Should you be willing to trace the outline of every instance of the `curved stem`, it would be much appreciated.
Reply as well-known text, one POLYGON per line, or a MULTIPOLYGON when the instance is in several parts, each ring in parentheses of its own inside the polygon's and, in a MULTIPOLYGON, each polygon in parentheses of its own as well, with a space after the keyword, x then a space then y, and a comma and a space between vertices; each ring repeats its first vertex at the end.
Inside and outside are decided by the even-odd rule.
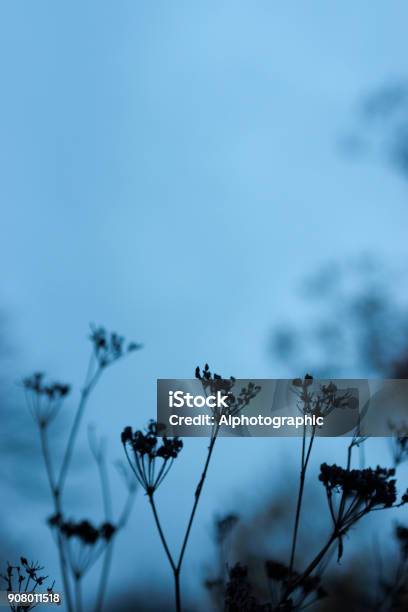
POLYGON ((300 478, 295 517, 295 521, 292 540, 291 553, 289 567, 289 578, 291 577, 294 565, 297 542, 300 519, 301 510, 303 498, 306 473, 310 457, 315 435, 315 428, 313 428, 308 448, 306 453, 306 427, 304 424, 303 428, 302 445, 300 478))

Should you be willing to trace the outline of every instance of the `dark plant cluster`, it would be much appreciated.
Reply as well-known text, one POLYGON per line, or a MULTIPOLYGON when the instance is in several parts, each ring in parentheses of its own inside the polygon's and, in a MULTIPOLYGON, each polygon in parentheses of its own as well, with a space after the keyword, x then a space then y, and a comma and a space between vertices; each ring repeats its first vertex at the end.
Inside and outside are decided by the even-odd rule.
POLYGON ((306 374, 303 379, 299 378, 294 379, 292 384, 299 399, 299 408, 303 414, 327 417, 334 409, 356 408, 357 404, 355 399, 350 391, 340 392, 336 384, 332 382, 325 385, 319 385, 318 391, 311 391, 314 381, 312 375, 306 374))
POLYGON ((61 515, 55 514, 48 519, 49 526, 59 532, 63 539, 66 546, 68 561, 70 564, 73 574, 78 578, 82 577, 92 566, 98 559, 115 534, 117 529, 111 522, 105 522, 97 528, 88 520, 75 521, 71 520, 63 520, 61 515))
POLYGON ((129 464, 139 483, 148 495, 152 495, 163 481, 167 475, 174 461, 178 456, 183 446, 183 442, 177 437, 171 438, 163 437, 159 439, 160 434, 165 428, 151 419, 148 425, 145 432, 139 430, 134 432, 130 426, 125 427, 121 435, 121 439, 129 464))
POLYGON ((228 579, 225 589, 225 612, 238 612, 242 610, 252 612, 289 612, 306 608, 327 597, 327 593, 321 584, 320 576, 311 576, 303 577, 284 563, 273 560, 267 560, 264 564, 264 571, 270 587, 269 589, 271 601, 261 603, 249 578, 248 567, 237 563, 228 571, 228 579), (287 596, 289 590, 291 595, 287 596))
POLYGON ((394 423, 390 423, 389 425, 392 433, 391 444, 394 466, 397 467, 404 462, 408 460, 408 426, 405 422, 398 425, 394 423))
POLYGON ((110 365, 125 354, 142 348, 142 345, 134 342, 126 343, 123 337, 114 332, 108 333, 104 327, 92 327, 90 338, 94 348, 94 353, 98 363, 101 368, 104 368, 110 365))
MULTIPOLYGON (((126 426, 121 433, 121 440, 133 480, 129 481, 129 471, 121 468, 129 494, 121 518, 113 521, 103 441, 99 443, 90 435, 90 446, 100 475, 105 521, 98 526, 87 520, 68 520, 63 510, 62 497, 76 439, 90 392, 105 369, 126 354, 140 348, 140 344, 128 343, 116 333, 108 333, 103 327, 95 327, 91 332, 92 355, 60 470, 56 469, 48 447, 47 426, 57 414, 63 401, 70 391, 69 385, 45 382, 44 375, 37 373, 23 381, 30 408, 41 434, 41 443, 55 510, 48 522, 53 531, 60 555, 61 571, 68 612, 82 612, 81 582, 85 574, 103 556, 103 563, 95 611, 102 610, 113 544, 116 534, 125 526, 137 482, 145 491, 152 510, 154 521, 174 578, 175 606, 177 612, 182 610, 181 583, 180 577, 185 554, 220 427, 217 417, 211 433, 202 471, 192 497, 192 505, 179 550, 175 553, 170 550, 156 504, 156 491, 165 479, 183 448, 183 441, 177 437, 167 437, 165 426, 152 420, 143 431, 126 426), (71 598, 70 584, 75 586, 75 596, 71 598)), ((343 555, 343 541, 346 535, 363 517, 371 512, 400 507, 408 502, 408 491, 398 498, 394 469, 408 458, 408 432, 406 427, 394 428, 393 456, 395 468, 388 469, 381 467, 355 469, 352 465, 352 451, 366 441, 357 429, 349 444, 346 467, 324 463, 320 467, 319 480, 325 489, 332 525, 327 540, 302 569, 296 557, 306 476, 316 432, 313 426, 309 440, 304 427, 302 441, 299 484, 290 552, 287 564, 273 559, 263 562, 269 594, 268 599, 251 584, 248 568, 239 563, 228 569, 225 552, 227 542, 239 520, 235 512, 219 517, 215 520, 214 539, 220 553, 213 578, 206 581, 206 585, 217 603, 222 601, 225 612, 294 612, 316 604, 328 596, 321 580, 332 550, 337 547, 339 561, 343 555)), ((356 408, 356 402, 350 391, 340 390, 333 382, 316 386, 313 377, 308 374, 291 382, 298 399, 298 408, 305 415, 327 416, 335 409, 356 408)), ((205 392, 228 394, 228 408, 214 409, 214 417, 224 414, 234 415, 245 409, 261 391, 261 387, 251 381, 237 392, 235 377, 225 378, 212 372, 206 363, 203 369, 196 367, 195 376, 201 382, 205 392)), ((383 602, 400 602, 405 597, 408 580, 408 529, 400 524, 395 531, 400 550, 400 561, 396 579, 382 582, 383 602)), ((14 571, 18 583, 26 579, 26 575, 39 586, 47 578, 39 575, 41 568, 22 559, 22 569, 10 566, 4 578, 10 580, 14 571)))
POLYGON ((343 537, 348 531, 353 526, 364 516, 372 511, 401 506, 408 502, 408 492, 405 492, 397 504, 395 469, 386 469, 378 466, 374 469, 370 468, 360 469, 345 469, 339 466, 322 463, 319 478, 325 488, 331 517, 333 522, 334 537, 338 539, 338 560, 343 556, 343 537), (340 499, 334 500, 333 493, 340 499))
POLYGON ((195 377, 201 381, 204 389, 209 389, 211 393, 216 393, 217 391, 221 391, 227 394, 231 391, 236 381, 235 377, 223 378, 220 374, 212 373, 207 362, 202 369, 198 365, 195 370, 195 377))
POLYGON ((222 415, 236 415, 244 409, 258 394, 261 390, 261 387, 250 381, 247 386, 240 389, 239 394, 234 394, 233 391, 236 381, 235 377, 224 378, 217 374, 211 372, 208 364, 205 364, 204 368, 196 367, 195 373, 195 377, 201 381, 205 391, 209 390, 213 394, 220 392, 228 396, 228 408, 219 408, 215 407, 211 409, 217 423, 222 415))
MULTIPOLYGON (((20 557, 20 565, 12 565, 7 563, 5 574, 0 574, 0 578, 6 583, 6 589, 7 593, 34 593, 38 587, 44 586, 49 577, 40 574, 45 569, 36 562, 30 562, 24 557, 20 557)), ((28 611, 34 609, 37 605, 36 603, 28 604, 23 605, 19 604, 10 604, 10 609, 14 612, 19 612, 28 611)), ((48 594, 53 593, 54 582, 46 588, 48 594)))
POLYGON ((401 557, 404 561, 408 561, 408 527, 401 524, 397 524, 395 528, 395 535, 399 546, 401 557))
POLYGON ((61 382, 45 383, 44 379, 45 377, 44 373, 37 372, 23 380, 23 387, 26 393, 27 400, 30 411, 34 419, 40 427, 46 427, 57 415, 64 399, 70 394, 70 385, 61 382))
MULTIPOLYGON (((253 588, 248 578, 248 568, 238 563, 229 570, 229 579, 226 586, 225 595, 225 612, 274 612, 270 603, 260 603, 253 591, 253 588)), ((281 608, 281 610, 290 610, 290 608, 281 608)))
POLYGON ((387 567, 387 575, 379 575, 379 579, 380 595, 374 603, 372 609, 378 612, 385 612, 391 610, 406 610, 408 607, 408 528, 404 525, 396 523, 394 532, 395 538, 398 546, 399 552, 395 566, 391 571, 387 567))
MULTIPOLYGON (((363 444, 366 438, 359 435, 358 426, 348 446, 346 467, 324 463, 320 467, 319 480, 325 489, 332 525, 331 530, 325 542, 303 569, 295 567, 295 555, 300 524, 305 479, 314 437, 313 431, 307 445, 305 430, 302 439, 301 468, 290 559, 288 564, 274 560, 266 561, 264 567, 270 586, 270 597, 268 602, 262 601, 261 591, 250 581, 247 567, 239 563, 230 569, 228 580, 224 585, 225 609, 230 612, 241 610, 278 612, 300 610, 312 606, 329 596, 321 581, 330 559, 330 552, 336 545, 338 550, 337 559, 341 559, 344 552, 344 536, 365 516, 372 512, 401 507, 408 502, 408 490, 400 498, 397 491, 396 470, 380 467, 355 469, 352 465, 353 449, 363 444)), ((380 583, 383 593, 381 600, 373 608, 370 602, 366 602, 365 609, 382 610, 403 610, 408 602, 408 528, 399 524, 395 531, 400 551, 400 561, 392 580, 381 579, 380 583)), ((295 379, 292 384, 299 390, 299 399, 306 411, 319 410, 325 413, 335 407, 345 407, 349 397, 336 398, 337 388, 332 383, 321 385, 319 395, 311 394, 310 389, 313 383, 312 377, 308 375, 303 379, 295 379)), ((223 581, 221 576, 205 583, 212 594, 218 591, 223 581)), ((399 444, 398 438, 394 443, 399 444)))
POLYGON ((275 560, 267 560, 265 564, 266 575, 273 585, 274 604, 273 609, 279 610, 283 604, 287 610, 297 610, 310 605, 326 597, 327 593, 321 584, 321 579, 318 575, 302 577, 299 573, 283 563, 275 560), (286 598, 285 594, 291 590, 291 596, 286 598), (296 585, 294 589, 291 588, 292 584, 296 585))
MULTIPOLYGON (((219 429, 219 425, 216 418, 211 432, 208 449, 201 476, 195 489, 192 507, 178 555, 176 556, 171 552, 159 517, 154 494, 167 475, 183 446, 182 442, 178 437, 169 438, 164 435, 165 427, 151 420, 145 431, 137 430, 135 433, 129 425, 121 433, 121 439, 128 462, 137 480, 145 490, 151 506, 156 527, 165 553, 173 574, 175 589, 175 605, 177 612, 182 611, 180 576, 183 560, 211 459, 214 449, 219 429)), ((212 372, 206 363, 203 369, 196 368, 195 375, 202 383, 205 392, 209 391, 213 394, 221 392, 229 397, 229 405, 228 412, 235 413, 243 409, 260 392, 260 387, 251 382, 236 395, 232 391, 236 381, 235 377, 225 378, 212 372)), ((220 526, 219 537, 222 539, 235 522, 235 518, 231 515, 227 521, 220 526)))
MULTIPOLYGON (((370 468, 349 470, 336 465, 330 465, 323 463, 320 469, 319 480, 323 483, 329 500, 331 500, 333 492, 340 493, 341 497, 340 505, 345 506, 349 501, 349 509, 347 514, 350 518, 357 513, 366 513, 378 507, 388 508, 394 505, 397 499, 395 472, 395 468, 387 469, 378 466, 374 469, 370 468)), ((408 495, 406 492, 401 499, 401 504, 408 502, 408 495)))
POLYGON ((57 415, 64 400, 70 392, 70 386, 64 383, 47 383, 42 373, 36 373, 24 380, 23 385, 30 411, 39 429, 42 454, 53 502, 53 514, 48 522, 54 533, 59 555, 62 582, 67 612, 82 612, 82 594, 81 583, 85 574, 103 554, 103 560, 96 600, 95 611, 101 612, 103 605, 112 556, 113 541, 119 530, 125 526, 133 503, 136 486, 125 476, 127 498, 121 515, 114 524, 111 519, 111 498, 109 481, 103 444, 97 444, 94 437, 90 437, 90 447, 97 465, 101 489, 105 520, 98 528, 89 521, 85 520, 77 522, 66 519, 64 511, 64 493, 79 431, 90 395, 104 370, 122 357, 142 347, 134 342, 126 343, 123 337, 102 327, 92 327, 90 337, 92 349, 87 371, 73 420, 62 456, 62 463, 58 466, 51 452, 49 442, 49 425, 57 415), (75 586, 75 593, 71 592, 72 578, 75 586))
POLYGON ((212 568, 211 576, 204 581, 204 586, 209 592, 215 604, 223 600, 224 596, 224 589, 227 566, 225 551, 229 536, 233 533, 234 529, 239 521, 239 516, 233 512, 225 515, 216 517, 214 521, 213 532, 214 540, 217 548, 218 558, 218 567, 212 568))

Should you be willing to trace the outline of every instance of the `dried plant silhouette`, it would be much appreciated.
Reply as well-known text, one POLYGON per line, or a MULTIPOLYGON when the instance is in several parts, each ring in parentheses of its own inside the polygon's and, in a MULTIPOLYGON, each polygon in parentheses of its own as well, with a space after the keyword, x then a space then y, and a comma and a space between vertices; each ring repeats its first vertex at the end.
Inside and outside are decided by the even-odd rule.
POLYGON ((104 555, 98 591, 95 604, 95 612, 102 611, 112 555, 114 538, 125 525, 132 505, 136 488, 133 482, 127 477, 126 482, 128 493, 127 500, 121 515, 117 521, 113 520, 111 507, 109 483, 107 475, 105 450, 103 442, 97 440, 94 434, 90 434, 90 446, 95 459, 100 479, 104 507, 105 521, 100 525, 94 525, 90 520, 74 520, 66 517, 64 510, 64 494, 78 434, 88 402, 93 390, 104 372, 111 366, 127 355, 142 347, 134 342, 126 344, 123 338, 115 333, 109 333, 102 327, 92 328, 90 338, 92 348, 85 380, 66 445, 61 464, 58 469, 50 451, 49 438, 51 425, 58 415, 65 400, 72 390, 68 384, 59 382, 47 383, 43 373, 35 373, 23 381, 28 407, 38 429, 46 473, 53 504, 53 511, 48 520, 58 549, 65 604, 68 612, 83 612, 82 593, 82 582, 87 573, 100 557, 104 555))
POLYGON ((134 432, 129 425, 123 430, 121 439, 128 462, 139 484, 144 488, 150 504, 157 529, 166 555, 174 577, 175 603, 177 612, 182 611, 180 576, 184 557, 197 509, 220 428, 220 417, 224 414, 235 415, 245 408, 260 391, 260 387, 250 383, 235 396, 233 391, 236 380, 232 377, 225 379, 217 374, 212 374, 207 363, 201 371, 198 366, 195 371, 195 377, 201 381, 205 394, 209 389, 213 394, 221 391, 228 396, 228 408, 213 408, 214 424, 211 432, 207 454, 202 473, 195 490, 193 504, 179 552, 176 558, 170 551, 160 520, 155 501, 154 494, 168 473, 183 447, 183 442, 176 437, 169 439, 165 437, 158 443, 158 437, 163 429, 163 425, 150 421, 145 434, 141 430, 134 432))
MULTIPOLYGON (((12 565, 7 563, 5 574, 0 574, 0 577, 7 586, 6 592, 9 597, 10 595, 9 606, 12 612, 20 612, 32 610, 40 604, 35 602, 38 595, 37 587, 43 587, 48 584, 48 576, 40 575, 44 568, 37 563, 30 562, 24 557, 20 557, 20 565, 12 565), (11 596, 15 594, 19 595, 16 598, 11 596)), ((43 601, 52 601, 59 604, 59 595, 55 594, 53 589, 55 582, 53 582, 46 587, 46 596, 43 601)))
MULTIPOLYGON (((58 549, 64 598, 68 612, 83 612, 83 581, 90 569, 101 559, 101 571, 93 609, 97 612, 104 607, 115 538, 127 523, 137 485, 144 490, 152 512, 153 520, 174 580, 174 609, 178 612, 183 610, 181 577, 187 548, 219 434, 221 416, 238 414, 246 408, 260 391, 260 387, 251 382, 238 390, 235 377, 225 378, 211 372, 208 364, 195 370, 195 376, 201 383, 205 394, 221 392, 228 396, 228 408, 213 408, 214 421, 203 466, 194 491, 191 509, 177 553, 171 550, 156 501, 156 493, 182 452, 183 440, 166 436, 165 426, 152 420, 143 431, 127 426, 122 430, 121 441, 129 468, 120 467, 129 494, 121 515, 115 520, 113 516, 104 440, 98 438, 94 429, 88 429, 89 446, 99 475, 104 515, 103 523, 97 525, 86 519, 73 519, 64 513, 64 495, 77 438, 90 395, 105 369, 141 346, 132 343, 128 345, 118 336, 97 327, 91 334, 92 351, 89 366, 61 463, 58 470, 49 447, 50 428, 71 391, 66 383, 48 383, 41 372, 24 379, 28 405, 38 429, 47 478, 54 506, 48 521, 58 549)), ((292 611, 319 606, 332 595, 325 582, 332 557, 343 559, 348 538, 362 519, 371 514, 401 507, 408 502, 408 491, 398 494, 395 472, 408 458, 408 429, 405 423, 391 423, 393 467, 353 467, 353 452, 366 442, 357 429, 349 441, 344 466, 322 462, 317 479, 326 494, 326 509, 316 509, 322 516, 324 511, 330 521, 329 533, 315 551, 300 551, 299 539, 303 526, 304 502, 311 455, 317 443, 317 427, 304 425, 300 443, 300 466, 297 490, 289 499, 293 506, 293 522, 287 533, 287 558, 265 558, 262 563, 268 596, 260 592, 245 559, 237 559, 230 567, 227 562, 230 539, 240 520, 236 512, 221 516, 216 520, 214 535, 218 551, 217 565, 206 583, 215 607, 227 612, 292 611)), ((408 574, 408 528, 399 523, 394 532, 400 551, 394 571, 379 576, 376 600, 364 601, 366 610, 402 610, 407 596, 408 574)), ((342 392, 332 383, 316 386, 313 377, 308 375, 292 380, 292 389, 297 398, 298 408, 304 415, 327 416, 333 411, 350 407, 354 400, 349 392, 342 392)), ((23 571, 10 565, 3 578, 19 581, 23 571)), ((40 586, 45 580, 38 575, 42 568, 22 563, 22 568, 28 568, 40 586)))
MULTIPOLYGON (((286 562, 280 559, 268 559, 264 561, 264 574, 269 586, 270 600, 262 603, 258 590, 252 583, 248 567, 238 562, 231 568, 226 582, 222 568, 218 578, 206 581, 206 585, 215 596, 214 601, 220 603, 219 590, 225 588, 225 599, 223 607, 227 612, 249 611, 254 612, 263 611, 300 610, 311 607, 327 597, 328 593, 322 583, 323 575, 327 569, 332 553, 337 550, 337 561, 343 558, 345 537, 366 516, 372 513, 402 506, 408 503, 408 489, 398 498, 395 475, 397 467, 408 458, 407 450, 407 429, 402 425, 393 429, 394 434, 392 446, 395 467, 389 468, 380 467, 356 469, 352 467, 353 449, 365 443, 357 430, 348 444, 346 466, 321 464, 318 479, 325 489, 328 511, 331 522, 331 530, 321 547, 302 569, 296 566, 296 556, 306 475, 316 432, 312 427, 308 433, 304 428, 301 445, 301 461, 299 482, 289 557, 286 562)), ((393 578, 379 577, 380 592, 376 601, 365 601, 362 607, 352 609, 381 610, 403 610, 408 588, 408 530, 399 524, 395 530, 400 549, 400 559, 393 578)), ((316 410, 321 414, 345 406, 349 399, 346 395, 338 395, 334 384, 323 385, 319 394, 311 393, 309 389, 313 379, 308 374, 303 380, 295 379, 293 383, 299 398, 299 407, 307 415, 316 410)), ((225 538, 235 526, 238 519, 233 515, 218 521, 217 530, 221 530, 216 539, 219 548, 225 538)))

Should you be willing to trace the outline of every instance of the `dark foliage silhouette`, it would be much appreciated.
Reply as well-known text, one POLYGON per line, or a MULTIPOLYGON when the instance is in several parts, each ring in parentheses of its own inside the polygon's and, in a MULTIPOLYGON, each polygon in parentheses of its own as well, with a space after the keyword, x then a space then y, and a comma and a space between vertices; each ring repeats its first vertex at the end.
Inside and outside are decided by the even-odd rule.
POLYGON ((35 562, 30 562, 24 557, 20 557, 20 565, 12 565, 7 563, 6 573, 0 575, 0 577, 6 585, 6 590, 7 594, 11 594, 15 593, 22 594, 23 600, 21 603, 16 603, 10 602, 10 608, 12 612, 20 612, 32 610, 39 604, 30 602, 26 596, 35 595, 38 593, 37 589, 46 587, 46 592, 49 596, 53 594, 54 582, 47 586, 48 576, 41 575, 44 568, 35 562))
MULTIPOLYGON (((322 604, 327 599, 329 608, 333 593, 324 582, 332 555, 336 550, 337 562, 343 558, 346 538, 363 518, 372 513, 401 507, 408 502, 408 491, 398 494, 395 475, 397 468, 367 468, 355 469, 352 465, 353 450, 365 443, 366 439, 361 437, 357 430, 349 442, 345 467, 321 463, 318 479, 326 492, 327 510, 331 524, 331 528, 319 550, 310 560, 302 550, 302 562, 297 561, 298 535, 302 524, 301 515, 306 473, 316 432, 304 430, 302 438, 301 449, 301 464, 294 523, 288 559, 265 559, 263 573, 269 585, 267 597, 248 566, 239 562, 230 567, 226 580, 222 566, 217 577, 206 580, 206 585, 213 597, 215 607, 230 612, 241 610, 255 611, 266 610, 273 612, 284 610, 298 610, 315 606, 323 610, 322 604), (225 599, 219 595, 224 588, 225 599)), ((402 599, 406 597, 408 581, 407 568, 407 529, 402 525, 397 525, 396 534, 400 550, 400 560, 391 576, 380 575, 377 579, 381 590, 375 602, 371 595, 363 594, 348 601, 353 610, 404 610, 402 599)), ((327 394, 332 392, 331 385, 322 386, 319 396, 310 394, 312 378, 308 376, 303 379, 295 379, 293 383, 303 408, 307 412, 314 406, 326 405, 327 394)), ((405 450, 404 428, 395 428, 393 446, 405 450)), ((228 528, 227 533, 234 529, 237 523, 235 519, 229 524, 228 515, 224 520, 228 528)), ((404 453, 398 455, 397 466, 408 458, 404 453)), ((348 398, 342 398, 335 404, 338 409, 348 398)), ((214 538, 222 558, 220 540, 214 538)), ((217 520, 216 527, 223 524, 217 520)), ((288 499, 283 505, 287 509, 288 499)), ((336 571, 331 568, 332 577, 336 571)), ((323 513, 320 505, 318 512, 323 513)), ((318 539, 315 535, 313 543, 318 539)))
POLYGON ((160 520, 154 497, 155 492, 164 479, 181 450, 183 446, 182 441, 177 438, 168 439, 164 436, 159 444, 157 437, 162 429, 162 425, 151 421, 145 433, 139 431, 133 432, 131 427, 127 426, 123 431, 121 437, 125 452, 131 467, 138 481, 146 491, 160 538, 174 577, 175 601, 177 612, 182 610, 180 576, 184 557, 194 520, 220 427, 220 419, 223 414, 236 414, 246 407, 261 389, 250 382, 247 387, 241 389, 238 394, 234 394, 235 378, 231 377, 226 379, 219 375, 211 372, 209 367, 206 363, 203 369, 196 368, 195 375, 202 383, 204 391, 214 393, 221 391, 228 396, 228 408, 213 408, 214 422, 211 432, 207 455, 201 476, 195 489, 193 505, 187 524, 178 556, 176 558, 170 551, 160 520), (160 466, 156 467, 157 460, 161 461, 160 466))
POLYGON ((58 550, 65 602, 68 612, 82 612, 82 580, 100 556, 104 555, 99 586, 95 606, 95 612, 102 610, 103 606, 112 554, 113 540, 126 523, 134 497, 135 489, 134 483, 127 479, 128 498, 120 518, 115 522, 111 518, 109 481, 107 477, 103 445, 97 443, 94 437, 90 437, 90 446, 97 465, 100 478, 106 520, 101 526, 94 526, 89 519, 76 520, 66 517, 64 510, 64 494, 78 434, 89 398, 98 381, 106 369, 142 346, 132 342, 126 344, 124 338, 115 333, 109 333, 102 327, 92 327, 90 337, 92 349, 84 384, 66 445, 61 464, 58 469, 50 451, 49 438, 50 427, 58 415, 65 400, 71 391, 70 385, 60 382, 47 382, 43 373, 37 372, 23 380, 23 384, 29 409, 38 429, 47 478, 53 502, 53 512, 48 521, 54 535, 58 550), (75 596, 72 591, 72 582, 74 586, 75 596))
POLYGON ((299 288, 302 299, 302 307, 305 313, 301 324, 297 321, 282 321, 272 332, 269 346, 273 357, 285 363, 290 377, 297 372, 311 369, 317 378, 359 377, 406 378, 408 362, 408 320, 406 297, 400 295, 401 271, 383 266, 376 257, 364 255, 347 262, 329 261, 316 272, 305 277, 299 288))
MULTIPOLYGON (((54 505, 52 513, 48 519, 59 553, 65 603, 69 612, 82 612, 83 581, 90 569, 102 558, 101 573, 94 608, 95 612, 103 609, 114 541, 118 533, 125 527, 133 501, 136 485, 144 490, 152 511, 153 519, 174 579, 174 599, 177 612, 187 608, 183 604, 181 576, 185 554, 220 429, 220 419, 224 414, 235 415, 245 409, 260 391, 260 387, 252 383, 237 390, 235 377, 225 378, 211 372, 207 363, 202 370, 196 367, 195 376, 201 383, 206 394, 221 391, 228 395, 228 408, 214 408, 214 422, 203 467, 194 492, 192 506, 178 551, 174 554, 168 543, 168 537, 163 528, 155 495, 183 452, 183 441, 176 437, 166 437, 164 425, 151 420, 144 430, 125 427, 120 437, 129 469, 120 467, 128 492, 128 498, 120 517, 115 520, 112 514, 109 482, 106 469, 106 452, 104 441, 98 439, 93 428, 88 431, 89 443, 100 479, 105 519, 98 524, 87 518, 73 518, 64 511, 64 493, 78 433, 90 394, 104 370, 140 346, 126 343, 115 334, 108 334, 101 328, 95 328, 91 333, 92 352, 88 370, 59 471, 49 449, 49 429, 60 413, 71 390, 68 384, 60 382, 48 382, 44 374, 37 372, 23 381, 30 412, 38 428, 47 476, 54 505)), ((326 600, 330 601, 332 593, 326 582, 330 560, 334 554, 339 562, 343 559, 350 535, 363 518, 371 514, 401 507, 408 502, 408 492, 399 492, 395 472, 408 458, 406 424, 391 424, 393 465, 389 467, 353 467, 353 452, 364 445, 366 439, 360 436, 358 427, 348 444, 345 466, 323 462, 316 478, 325 494, 327 507, 319 506, 319 513, 326 513, 330 524, 329 532, 317 546, 318 538, 312 539, 316 550, 300 551, 299 537, 303 526, 304 503, 311 456, 317 440, 317 427, 304 425, 300 447, 300 469, 297 489, 290 498, 294 511, 294 522, 286 534, 288 554, 286 558, 269 556, 262 559, 263 579, 268 589, 260 590, 252 569, 242 557, 228 567, 227 551, 240 520, 234 512, 217 517, 214 529, 214 540, 218 550, 218 562, 206 581, 215 608, 223 608, 225 612, 252 611, 293 611, 316 606, 320 610, 326 600)), ((366 610, 402 609, 406 597, 408 557, 407 530, 403 523, 396 526, 395 535, 399 548, 399 560, 394 573, 380 576, 377 599, 364 599, 366 610)), ((299 410, 305 415, 327 415, 336 410, 353 407, 353 397, 348 393, 340 394, 333 383, 316 386, 313 377, 308 374, 303 378, 293 378, 292 389, 297 398, 299 410)))

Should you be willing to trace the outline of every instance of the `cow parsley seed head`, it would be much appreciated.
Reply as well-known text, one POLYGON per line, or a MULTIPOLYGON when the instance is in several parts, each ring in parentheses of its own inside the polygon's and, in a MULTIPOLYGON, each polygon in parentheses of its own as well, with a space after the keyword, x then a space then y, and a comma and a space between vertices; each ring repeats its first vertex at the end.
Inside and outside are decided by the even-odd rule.
POLYGON ((215 420, 218 421, 222 415, 237 415, 256 397, 261 390, 261 387, 250 381, 245 387, 242 387, 238 393, 234 393, 233 390, 236 384, 236 380, 234 377, 224 378, 216 373, 212 374, 207 363, 204 368, 196 367, 195 373, 195 377, 201 381, 205 392, 208 390, 212 394, 219 392, 228 396, 227 403, 229 408, 222 408, 214 407, 212 410, 215 420))
POLYGON ((106 547, 107 544, 112 538, 118 529, 112 523, 106 522, 98 527, 94 526, 89 520, 73 521, 75 520, 64 520, 60 514, 54 514, 48 520, 48 524, 54 529, 58 530, 62 537, 67 552, 67 556, 73 573, 76 577, 81 577, 97 560, 106 547))
POLYGON ((322 383, 316 391, 313 387, 313 377, 307 373, 303 379, 297 378, 292 381, 293 392, 298 396, 298 409, 305 415, 312 415, 326 417, 335 409, 358 408, 358 401, 349 390, 341 392, 336 385, 332 382, 325 385, 322 383))
POLYGON ((104 368, 110 365, 125 354, 142 348, 142 345, 134 342, 126 343, 124 338, 115 332, 109 332, 103 327, 99 327, 91 326, 90 340, 93 345, 94 354, 98 363, 100 368, 104 368))
POLYGON ((327 493, 331 496, 333 492, 340 494, 346 499, 353 499, 353 505, 357 513, 370 511, 375 508, 384 507, 390 507, 396 504, 397 496, 395 474, 395 470, 382 468, 378 466, 374 469, 371 468, 347 470, 334 464, 330 465, 322 463, 319 479, 323 484, 326 489, 327 493))
POLYGON ((55 417, 59 411, 64 400, 70 392, 70 385, 60 382, 46 383, 44 373, 37 372, 23 380, 23 387, 25 391, 29 409, 35 422, 41 427, 46 427, 55 417))
POLYGON ((173 462, 178 456, 183 446, 183 442, 178 437, 170 438, 160 436, 164 430, 164 426, 154 421, 150 421, 145 431, 138 430, 134 432, 130 426, 125 427, 121 435, 121 440, 129 463, 137 479, 148 495, 152 495, 165 478, 171 468, 173 462))

